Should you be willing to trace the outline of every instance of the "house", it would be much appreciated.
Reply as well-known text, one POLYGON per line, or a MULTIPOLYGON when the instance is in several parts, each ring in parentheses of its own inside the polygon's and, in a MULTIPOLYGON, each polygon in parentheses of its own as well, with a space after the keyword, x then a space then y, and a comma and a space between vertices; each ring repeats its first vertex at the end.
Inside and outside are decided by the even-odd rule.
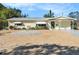
POLYGON ((23 28, 23 27, 27 29, 38 26, 40 27, 43 26, 41 27, 46 27, 50 30, 55 29, 71 29, 71 22, 74 22, 72 21, 76 19, 69 17, 62 17, 61 15, 61 17, 47 18, 13 18, 7 19, 9 24, 9 26, 14 26, 18 28, 23 28))

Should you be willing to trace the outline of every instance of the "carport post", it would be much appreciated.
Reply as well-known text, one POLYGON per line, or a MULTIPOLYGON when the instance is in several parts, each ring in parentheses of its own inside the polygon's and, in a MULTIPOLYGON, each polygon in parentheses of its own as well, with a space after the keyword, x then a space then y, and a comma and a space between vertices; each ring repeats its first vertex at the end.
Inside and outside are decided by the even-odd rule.
POLYGON ((49 30, 52 30, 51 25, 51 23, 48 23, 48 26, 49 30))

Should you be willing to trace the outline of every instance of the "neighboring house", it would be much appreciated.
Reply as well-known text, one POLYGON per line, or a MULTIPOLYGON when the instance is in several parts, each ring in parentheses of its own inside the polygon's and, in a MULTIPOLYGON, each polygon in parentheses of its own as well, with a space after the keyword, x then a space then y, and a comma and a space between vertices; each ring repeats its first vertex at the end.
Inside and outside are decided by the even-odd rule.
POLYGON ((22 27, 26 27, 24 28, 28 29, 32 27, 41 26, 46 26, 49 30, 56 29, 71 29, 71 21, 72 23, 74 19, 75 20, 74 18, 66 17, 56 17, 54 18, 12 18, 8 19, 9 25, 10 26, 14 26, 18 27, 18 26, 22 28, 22 27))

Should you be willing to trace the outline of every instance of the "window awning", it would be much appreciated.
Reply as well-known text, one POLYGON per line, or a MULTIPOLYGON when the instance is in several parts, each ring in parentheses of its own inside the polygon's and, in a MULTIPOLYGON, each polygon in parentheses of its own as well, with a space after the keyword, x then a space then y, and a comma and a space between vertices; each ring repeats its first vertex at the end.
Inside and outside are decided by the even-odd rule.
POLYGON ((18 24, 23 22, 13 22, 16 24, 17 23, 18 24))
POLYGON ((36 22, 36 24, 48 24, 45 22, 36 22))

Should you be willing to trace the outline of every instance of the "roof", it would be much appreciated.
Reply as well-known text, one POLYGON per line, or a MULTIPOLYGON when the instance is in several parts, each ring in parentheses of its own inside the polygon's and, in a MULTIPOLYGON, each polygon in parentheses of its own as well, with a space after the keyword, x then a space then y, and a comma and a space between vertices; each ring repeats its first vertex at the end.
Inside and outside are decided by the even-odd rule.
POLYGON ((76 20, 74 18, 68 17, 61 17, 63 16, 59 17, 49 18, 44 18, 38 17, 34 18, 34 17, 23 18, 19 17, 21 18, 11 18, 6 20, 11 21, 21 21, 26 22, 30 22, 43 21, 47 21, 52 20, 56 20, 63 19, 61 20, 65 19, 72 20, 76 20))
POLYGON ((6 20, 44 20, 53 19, 51 18, 32 18, 28 17, 30 18, 11 18, 6 20))
POLYGON ((74 20, 77 22, 79 22, 79 20, 74 20))
POLYGON ((60 20, 64 19, 73 20, 75 20, 75 18, 67 17, 60 16, 60 17, 55 18, 58 19, 62 19, 60 20))

